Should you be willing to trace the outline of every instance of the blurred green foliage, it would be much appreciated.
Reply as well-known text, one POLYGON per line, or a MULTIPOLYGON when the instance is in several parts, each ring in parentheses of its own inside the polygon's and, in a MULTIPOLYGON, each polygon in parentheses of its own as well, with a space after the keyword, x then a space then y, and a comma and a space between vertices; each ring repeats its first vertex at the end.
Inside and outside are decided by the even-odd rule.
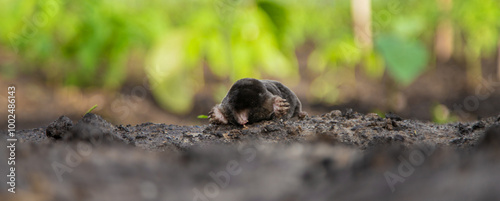
MULTIPOLYGON (((41 77, 49 83, 113 89, 118 89, 126 82, 130 68, 137 67, 147 75, 155 97, 164 108, 176 113, 185 113, 191 109, 193 95, 203 89, 207 69, 220 80, 231 82, 244 77, 271 77, 285 79, 296 84, 300 78, 298 65, 299 49, 308 44, 312 44, 312 52, 308 55, 307 68, 316 77, 311 86, 311 96, 320 101, 335 103, 339 98, 338 84, 355 81, 354 69, 359 66, 369 77, 380 79, 386 69, 398 84, 407 85, 424 72, 430 60, 437 26, 442 18, 450 19, 454 29, 455 54, 461 55, 463 48, 476 61, 484 57, 492 57, 500 35, 500 2, 496 0, 471 1, 467 0, 453 0, 451 12, 441 13, 435 0, 372 0, 372 22, 374 51, 361 51, 354 35, 350 0, 327 1, 323 0, 302 1, 294 0, 209 0, 205 1, 153 0, 144 1, 136 0, 95 0, 77 1, 55 0, 42 1, 32 0, 0 0, 0 51, 5 57, 0 58, 0 71, 3 77, 31 74, 41 77), (130 58, 141 58, 139 62, 130 58)), ((215 97, 220 99, 228 85, 215 86, 215 97)))
POLYGON ((433 122, 441 124, 443 124, 452 122, 456 122, 458 119, 459 118, 455 115, 451 114, 450 110, 445 106, 441 104, 436 103, 432 106, 431 110, 432 118, 433 122))
POLYGON ((396 81, 404 84, 408 84, 413 81, 416 77, 422 73, 425 69, 428 59, 427 51, 424 45, 418 41, 405 41, 395 36, 382 36, 377 38, 376 45, 386 61, 387 65, 389 71, 396 81))

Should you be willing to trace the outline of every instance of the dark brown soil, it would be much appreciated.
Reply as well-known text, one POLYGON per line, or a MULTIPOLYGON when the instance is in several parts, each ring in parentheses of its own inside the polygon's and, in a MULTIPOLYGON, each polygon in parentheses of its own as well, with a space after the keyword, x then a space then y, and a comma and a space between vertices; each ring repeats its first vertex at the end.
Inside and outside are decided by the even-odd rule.
MULTIPOLYGON (((277 121, 266 121, 246 126, 220 125, 185 126, 145 123, 134 126, 128 125, 112 125, 99 116, 89 113, 74 124, 68 118, 62 117, 46 127, 17 131, 18 143, 16 149, 16 194, 7 193, 7 182, 1 182, 0 200, 249 200, 496 200, 500 199, 500 116, 487 118, 472 122, 439 125, 421 121, 404 119, 394 114, 389 114, 382 118, 375 114, 362 114, 349 110, 343 112, 336 110, 322 115, 307 117, 303 120, 277 121)), ((7 149, 0 149, 0 160, 7 161, 7 149)), ((6 174, 7 164, 2 161, 2 174, 6 174)))

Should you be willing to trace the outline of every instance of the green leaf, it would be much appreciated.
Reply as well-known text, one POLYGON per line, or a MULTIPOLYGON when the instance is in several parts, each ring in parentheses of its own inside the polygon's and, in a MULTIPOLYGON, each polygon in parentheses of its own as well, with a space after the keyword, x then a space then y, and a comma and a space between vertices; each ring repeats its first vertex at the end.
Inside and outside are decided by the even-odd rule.
POLYGON ((411 41, 402 39, 391 35, 383 36, 376 39, 376 46, 377 50, 381 53, 385 60, 388 66, 388 70, 390 74, 396 81, 406 85, 410 84, 415 79, 424 71, 428 61, 428 54, 427 50, 421 42, 417 41, 411 41))
POLYGON ((198 115, 197 118, 200 119, 208 119, 208 116, 206 115, 198 115))

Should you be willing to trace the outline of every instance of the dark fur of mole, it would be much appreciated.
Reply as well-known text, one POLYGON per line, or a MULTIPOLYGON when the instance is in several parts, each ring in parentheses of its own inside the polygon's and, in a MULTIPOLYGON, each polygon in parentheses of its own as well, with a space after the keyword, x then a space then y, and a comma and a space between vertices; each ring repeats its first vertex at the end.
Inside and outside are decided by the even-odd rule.
POLYGON ((210 123, 217 124, 226 124, 230 123, 238 125, 244 125, 247 123, 252 123, 264 120, 269 120, 275 118, 281 118, 285 120, 295 117, 303 118, 308 114, 303 112, 301 102, 291 90, 279 82, 271 80, 259 80, 251 78, 245 78, 239 80, 233 84, 226 96, 222 101, 222 103, 215 106, 209 113, 210 123))

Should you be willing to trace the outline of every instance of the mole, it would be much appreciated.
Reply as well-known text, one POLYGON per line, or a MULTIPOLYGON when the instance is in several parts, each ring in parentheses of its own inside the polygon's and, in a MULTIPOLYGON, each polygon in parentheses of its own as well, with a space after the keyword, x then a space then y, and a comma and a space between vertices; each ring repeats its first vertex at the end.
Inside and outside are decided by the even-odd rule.
POLYGON ((278 81, 270 80, 261 80, 250 78, 245 78, 239 80, 234 83, 220 104, 215 105, 209 113, 209 122, 213 124, 226 124, 245 125, 248 123, 253 123, 265 120, 278 119, 287 120, 294 117, 301 119, 308 115, 302 111, 302 106, 300 101, 296 95, 287 87, 278 81))

